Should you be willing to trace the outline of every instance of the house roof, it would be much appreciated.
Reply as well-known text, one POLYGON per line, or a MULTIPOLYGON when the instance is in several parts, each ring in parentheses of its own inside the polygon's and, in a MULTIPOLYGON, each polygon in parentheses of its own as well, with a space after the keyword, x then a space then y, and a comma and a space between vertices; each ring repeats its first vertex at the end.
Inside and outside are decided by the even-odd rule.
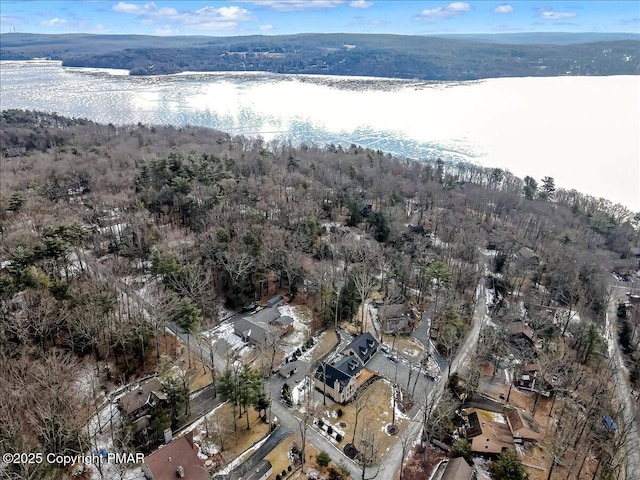
POLYGON ((141 408, 147 403, 152 392, 159 398, 167 398, 162 391, 162 384, 158 378, 155 377, 143 383, 136 389, 126 394, 119 399, 119 403, 125 412, 129 415, 141 408))
POLYGON ((154 480, 174 480, 178 477, 177 472, 180 465, 184 470, 184 478, 190 480, 209 480, 210 476, 205 467, 203 462, 198 456, 193 444, 193 433, 191 432, 173 441, 146 457, 144 461, 153 476, 154 480))
POLYGON ((516 408, 509 411, 506 416, 509 427, 514 438, 520 438, 526 440, 537 440, 541 438, 541 434, 535 421, 531 415, 516 408))
POLYGON ((357 357, 365 364, 371 356, 371 351, 377 348, 379 344, 377 340, 368 332, 366 332, 353 339, 351 343, 346 346, 342 351, 343 353, 347 351, 352 350, 357 357))
POLYGON ((536 372, 540 370, 539 365, 536 363, 529 363, 531 364, 526 364, 523 369, 526 372, 536 372))
POLYGON ((468 414, 468 418, 472 428, 467 429, 467 437, 471 444, 471 451, 479 453, 496 454, 500 454, 504 449, 513 447, 514 441, 509 426, 505 423, 489 420, 483 420, 479 419, 477 411, 473 411, 468 414))
POLYGON ((324 368, 322 363, 316 368, 315 378, 323 382, 327 385, 333 388, 337 380, 339 383, 339 390, 340 392, 348 385, 350 381, 356 374, 362 370, 363 365, 352 357, 347 356, 334 365, 328 364, 324 368), (324 380, 325 372, 326 370, 326 380, 324 380))
POLYGON ((378 310, 379 315, 382 320, 388 320, 405 316, 410 316, 407 310, 403 304, 393 304, 391 305, 387 305, 381 306, 378 310))
POLYGON ((247 315, 243 318, 247 319, 253 322, 265 323, 268 324, 276 320, 280 317, 280 313, 278 309, 270 308, 264 308, 258 311, 251 315, 247 315))
POLYGON ((533 341, 533 331, 530 326, 523 321, 518 320, 511 323, 510 332, 512 336, 522 335, 529 339, 533 341))
POLYGON ((518 254, 526 260, 535 260, 538 258, 534 251, 531 248, 527 247, 523 247, 519 250, 518 254))
POLYGON ((274 324, 275 324, 287 327, 293 324, 293 319, 289 316, 280 316, 274 320, 269 323, 274 324))
POLYGON ((271 468, 272 470, 272 465, 267 459, 263 459, 256 467, 244 480, 253 480, 262 478, 271 468))
POLYGON ((444 472, 440 480, 472 480, 474 473, 473 469, 469 466, 465 459, 461 457, 450 459, 444 472))
POLYGON ((278 295, 273 297, 266 302, 267 307, 270 307, 276 304, 284 301, 284 297, 282 295, 278 295))
POLYGON ((234 325, 234 330, 246 339, 248 339, 257 344, 264 344, 268 339, 275 338, 280 335, 276 328, 266 323, 254 321, 252 318, 244 317, 236 321, 234 325))

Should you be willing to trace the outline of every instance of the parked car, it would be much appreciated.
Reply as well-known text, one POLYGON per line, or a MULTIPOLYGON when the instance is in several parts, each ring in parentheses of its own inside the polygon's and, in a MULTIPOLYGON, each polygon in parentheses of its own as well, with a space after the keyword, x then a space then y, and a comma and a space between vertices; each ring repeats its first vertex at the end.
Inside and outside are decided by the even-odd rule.
POLYGON ((242 307, 241 312, 250 312, 255 311, 258 307, 258 306, 257 302, 252 302, 248 304, 247 304, 242 307))

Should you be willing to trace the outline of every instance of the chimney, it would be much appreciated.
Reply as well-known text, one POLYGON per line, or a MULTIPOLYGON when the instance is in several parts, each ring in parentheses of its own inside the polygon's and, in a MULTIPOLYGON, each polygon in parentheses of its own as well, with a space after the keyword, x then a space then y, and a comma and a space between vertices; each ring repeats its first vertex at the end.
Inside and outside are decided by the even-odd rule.
POLYGON ((177 468, 177 474, 179 478, 184 478, 185 476, 184 467, 181 465, 180 464, 177 468))

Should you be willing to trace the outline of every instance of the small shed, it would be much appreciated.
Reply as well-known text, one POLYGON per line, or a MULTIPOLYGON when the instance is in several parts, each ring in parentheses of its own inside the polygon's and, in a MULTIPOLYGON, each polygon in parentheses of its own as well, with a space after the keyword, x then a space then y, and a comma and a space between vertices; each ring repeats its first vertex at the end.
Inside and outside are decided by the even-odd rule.
POLYGON ((273 297, 266 302, 265 306, 269 308, 276 308, 284 304, 284 298, 282 295, 278 295, 273 297))
POLYGON ((473 480, 475 477, 475 472, 469 465, 464 458, 460 457, 450 459, 441 479, 442 480, 473 480))

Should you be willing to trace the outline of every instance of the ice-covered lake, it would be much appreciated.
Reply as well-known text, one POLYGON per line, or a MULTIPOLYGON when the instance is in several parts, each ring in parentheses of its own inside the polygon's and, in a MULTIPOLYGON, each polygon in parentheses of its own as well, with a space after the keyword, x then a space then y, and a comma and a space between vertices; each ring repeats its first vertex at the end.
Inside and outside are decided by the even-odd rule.
POLYGON ((279 75, 263 73, 201 73, 148 77, 129 77, 126 71, 65 68, 53 61, 8 62, 0 62, 0 107, 54 111, 62 115, 84 117, 100 122, 161 124, 209 126, 234 133, 303 142, 357 144, 414 158, 464 159, 487 166, 507 168, 519 176, 529 175, 538 179, 548 175, 554 177, 558 186, 575 189, 620 203, 640 211, 640 76, 520 78, 504 78, 461 83, 432 83, 374 78, 279 75))

